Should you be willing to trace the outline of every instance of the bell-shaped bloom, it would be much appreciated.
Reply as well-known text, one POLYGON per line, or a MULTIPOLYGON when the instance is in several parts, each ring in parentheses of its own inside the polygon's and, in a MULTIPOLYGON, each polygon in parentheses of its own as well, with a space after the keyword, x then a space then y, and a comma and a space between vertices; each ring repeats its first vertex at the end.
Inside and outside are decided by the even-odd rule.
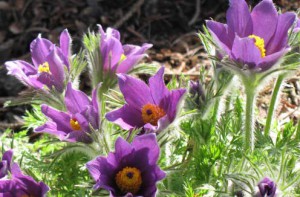
POLYGON ((260 72, 268 70, 278 62, 290 49, 288 45, 288 31, 295 21, 296 17, 295 13, 289 12, 281 14, 278 13, 272 1, 273 0, 263 0, 250 12, 245 0, 230 0, 230 6, 226 13, 227 24, 224 24, 217 22, 211 20, 207 21, 207 26, 215 42, 218 46, 220 50, 218 53, 229 56, 229 58, 242 65, 242 69, 246 68, 254 72, 260 72))
POLYGON ((100 48, 101 55, 102 59, 102 64, 104 72, 111 71, 117 73, 126 73, 132 69, 146 54, 145 53, 146 50, 152 47, 152 44, 144 44, 140 47, 135 45, 122 45, 120 38, 120 34, 117 30, 112 28, 108 28, 104 31, 101 25, 99 25, 99 30, 101 35, 100 48))
POLYGON ((157 163, 159 156, 160 150, 156 140, 155 134, 147 134, 133 138, 133 142, 130 144, 119 136, 115 144, 115 152, 109 153, 107 157, 102 157, 100 156, 86 164, 90 174, 96 182, 93 189, 97 189, 101 188, 109 191, 111 197, 119 196, 137 196, 154 197, 157 191, 156 182, 162 180, 166 175, 159 167, 157 163))
POLYGON ((163 77, 164 73, 164 67, 162 67, 156 74, 149 79, 149 85, 140 80, 124 74, 118 74, 119 82, 119 86, 121 91, 124 96, 126 103, 122 108, 113 111, 106 114, 107 120, 111 121, 119 125, 124 129, 129 130, 135 128, 141 128, 143 127, 148 130, 153 131, 159 132, 166 128, 169 124, 173 122, 176 116, 177 112, 177 107, 179 103, 185 92, 185 89, 180 89, 169 91, 165 85, 163 77))
POLYGON ((55 46, 52 42, 39 36, 35 40, 31 42, 30 46, 30 50, 32 59, 32 64, 26 62, 21 60, 11 61, 6 62, 5 65, 8 71, 8 74, 13 75, 26 85, 33 88, 38 89, 42 89, 47 86, 50 90, 54 87, 57 91, 62 92, 64 88, 65 72, 65 66, 68 70, 70 66, 69 61, 70 55, 70 47, 71 39, 66 29, 60 34, 60 47, 55 46))
POLYGON ((276 197, 276 188, 277 188, 275 183, 270 179, 267 177, 264 178, 264 179, 259 182, 258 187, 259 191, 257 192, 255 196, 258 197, 276 197))
POLYGON ((13 151, 11 150, 9 150, 5 152, 2 157, 2 161, 0 163, 0 179, 3 178, 8 175, 8 172, 11 171, 11 167, 12 161, 13 151))
POLYGON ((98 101, 97 92, 98 91, 94 90, 92 96, 92 101, 84 92, 77 90, 73 90, 71 82, 67 86, 65 98, 65 103, 67 110, 67 112, 60 111, 46 105, 42 105, 41 109, 42 113, 46 115, 50 120, 43 125, 35 129, 35 132, 42 132, 51 134, 57 136, 60 140, 72 142, 76 142, 91 143, 92 139, 89 135, 91 132, 91 125, 95 129, 99 129, 99 116, 98 101))
POLYGON ((12 166, 11 171, 11 179, 0 179, 0 196, 9 197, 46 197, 46 194, 49 190, 49 188, 45 183, 41 182, 36 182, 32 177, 22 174, 22 173, 18 165, 19 164, 14 163, 12 166))

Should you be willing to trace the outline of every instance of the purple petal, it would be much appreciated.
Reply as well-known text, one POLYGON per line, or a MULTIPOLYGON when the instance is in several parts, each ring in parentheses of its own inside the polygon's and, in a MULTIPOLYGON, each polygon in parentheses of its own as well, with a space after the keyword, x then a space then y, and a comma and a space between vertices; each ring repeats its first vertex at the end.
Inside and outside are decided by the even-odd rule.
POLYGON ((43 125, 39 127, 38 126, 35 130, 35 132, 40 133, 47 133, 55 136, 61 140, 63 140, 68 132, 70 131, 70 129, 65 131, 61 131, 57 130, 57 126, 56 123, 55 123, 51 121, 52 122, 48 121, 50 122, 47 122, 43 125))
POLYGON ((127 155, 131 154, 133 150, 132 145, 130 145, 127 141, 120 137, 118 137, 115 143, 115 157, 118 159, 120 159, 127 155))
POLYGON ((142 55, 135 55, 127 56, 126 59, 121 62, 117 67, 116 73, 128 73, 142 58, 146 56, 144 54, 142 55))
POLYGON ((13 150, 9 150, 5 152, 2 157, 2 161, 5 161, 3 160, 7 161, 7 166, 8 170, 11 170, 12 159, 13 155, 13 150))
POLYGON ((259 70, 258 71, 262 72, 267 70, 276 64, 280 59, 280 58, 284 56, 284 54, 285 54, 290 51, 290 48, 285 48, 277 52, 272 54, 265 57, 259 62, 258 67, 259 70))
MULTIPOLYGON (((158 121, 158 125, 155 132, 158 133, 162 131, 168 127, 171 123, 169 118, 168 115, 165 115, 165 116, 159 119, 158 121)), ((175 113, 176 115, 176 112, 175 113)), ((174 118, 175 120, 175 117, 174 118)))
POLYGON ((31 42, 30 47, 31 54, 33 63, 36 67, 39 65, 44 63, 46 58, 50 52, 53 46, 54 46, 53 43, 46 39, 39 37, 33 41, 31 42))
POLYGON ((60 47, 64 56, 68 58, 69 57, 71 57, 71 42, 72 42, 71 38, 67 29, 65 29, 60 35, 60 47))
POLYGON ((59 111, 51 107, 46 105, 42 105, 41 108, 42 113, 46 115, 46 116, 50 118, 55 122, 57 126, 57 130, 66 132, 67 133, 72 130, 71 126, 70 125, 70 115, 64 112, 59 111))
POLYGON ((253 25, 253 34, 260 37, 264 39, 266 47, 268 44, 270 39, 271 39, 275 32, 277 24, 278 18, 278 14, 276 9, 272 1, 273 0, 263 0, 256 6, 254 8, 251 14, 253 25))
POLYGON ((154 76, 150 77, 149 82, 149 86, 151 93, 153 99, 156 105, 159 105, 162 99, 163 98, 169 94, 169 91, 165 85, 164 80, 164 67, 161 67, 157 73, 154 76))
POLYGON ((270 41, 266 48, 267 55, 280 51, 281 49, 286 47, 288 43, 288 31, 293 24, 296 18, 296 17, 295 13, 289 12, 279 15, 278 20, 277 27, 274 35, 270 41))
POLYGON ((24 61, 18 61, 9 61, 5 63, 5 65, 8 71, 8 74, 14 76, 26 85, 32 87, 39 89, 40 89, 44 86, 43 85, 41 82, 37 81, 37 75, 36 77, 37 72, 36 68, 30 64, 24 61))
POLYGON ((262 58, 261 55, 260 51, 255 44, 255 40, 252 38, 241 38, 237 36, 236 37, 233 44, 232 51, 232 56, 238 61, 243 64, 247 64, 248 65, 250 69, 254 68, 262 58))
POLYGON ((160 106, 164 109, 168 116, 170 122, 173 122, 177 114, 177 110, 179 103, 186 91, 185 89, 179 89, 177 90, 172 90, 170 94, 162 100, 159 106, 160 106))
POLYGON ((87 106, 91 105, 91 102, 86 94, 79 90, 76 90, 72 88, 72 84, 70 83, 68 83, 65 96, 65 104, 69 112, 73 113, 71 114, 79 113, 84 110, 85 110, 87 106))
POLYGON ((143 149, 147 149, 149 150, 148 155, 148 159, 149 165, 155 165, 157 162, 159 157, 160 151, 159 146, 156 139, 156 135, 152 133, 153 134, 147 134, 136 137, 134 139, 132 143, 132 147, 134 147, 135 151, 141 150, 143 149))
POLYGON ((141 46, 127 44, 123 46, 124 53, 126 56, 135 55, 139 55, 144 54, 146 50, 147 50, 153 46, 154 45, 146 43, 144 44, 140 47, 141 46))
POLYGON ((93 141, 91 137, 87 135, 88 134, 82 131, 73 131, 69 133, 64 140, 71 142, 82 142, 88 144, 88 143, 92 143, 93 141))
POLYGON ((112 36, 108 36, 103 40, 101 42, 101 51, 102 59, 104 70, 114 70, 117 68, 115 68, 120 60, 122 54, 124 53, 121 42, 119 40, 112 36))
POLYGON ((235 36, 231 36, 232 34, 231 32, 230 34, 226 24, 224 24, 217 22, 208 20, 206 23, 207 27, 211 34, 213 38, 216 43, 221 49, 224 52, 228 55, 232 54, 230 53, 234 37, 235 36))
POLYGON ((119 84, 120 89, 126 101, 129 105, 130 106, 136 108, 137 110, 141 110, 144 105, 148 103, 154 103, 154 102, 151 95, 149 87, 142 81, 140 80, 127 75, 122 74, 118 74, 119 84))
POLYGON ((142 121, 141 111, 140 111, 129 105, 126 104, 121 108, 110 112, 105 115, 106 119, 117 124, 121 127, 126 130, 129 130, 133 128, 138 128, 143 126, 144 124, 143 119, 142 121))
POLYGON ((226 15, 228 27, 232 32, 236 32, 240 37, 245 37, 251 34, 252 32, 253 26, 251 17, 249 9, 247 3, 243 0, 230 0, 230 6, 228 10, 226 15))

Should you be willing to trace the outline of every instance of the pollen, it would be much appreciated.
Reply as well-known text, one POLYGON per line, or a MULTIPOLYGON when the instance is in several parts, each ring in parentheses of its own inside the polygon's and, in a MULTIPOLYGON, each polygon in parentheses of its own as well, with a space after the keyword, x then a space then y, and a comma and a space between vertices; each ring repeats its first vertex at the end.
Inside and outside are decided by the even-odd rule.
POLYGON ((39 65, 38 70, 39 73, 41 73, 45 72, 50 74, 51 72, 50 73, 49 63, 48 62, 44 62, 44 63, 39 65))
POLYGON ((145 124, 149 123, 155 126, 157 126, 158 120, 167 114, 165 112, 163 109, 156 105, 152 104, 147 104, 142 107, 142 117, 143 121, 145 124))
POLYGON ((78 131, 76 130, 81 130, 81 127, 79 123, 75 118, 71 118, 70 121, 70 125, 73 130, 78 131))
POLYGON ((266 53, 264 39, 258 36, 254 35, 251 35, 247 37, 255 39, 255 43, 256 47, 260 50, 261 56, 263 59, 266 55, 266 53))
POLYGON ((122 54, 118 63, 120 64, 120 63, 124 61, 127 57, 125 54, 122 54))
POLYGON ((131 192, 129 193, 135 194, 139 191, 142 183, 142 179, 141 172, 140 170, 134 167, 126 167, 124 168, 116 174, 115 179, 117 185, 122 192, 126 193, 131 192))

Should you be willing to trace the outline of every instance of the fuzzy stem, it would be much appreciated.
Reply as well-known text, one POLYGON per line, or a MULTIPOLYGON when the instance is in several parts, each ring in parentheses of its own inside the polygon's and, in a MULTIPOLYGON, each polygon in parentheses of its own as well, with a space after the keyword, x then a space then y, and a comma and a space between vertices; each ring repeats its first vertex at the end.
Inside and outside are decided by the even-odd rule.
POLYGON ((264 133, 265 137, 269 136, 270 132, 271 124, 272 124, 272 120, 274 113, 275 106, 278 96, 279 96, 280 88, 285 76, 286 75, 282 74, 280 75, 279 75, 276 81, 276 82, 272 95, 271 102, 270 100, 270 105, 268 111, 264 133))
POLYGON ((254 109, 256 85, 251 84, 248 79, 246 83, 246 81, 244 81, 246 96, 246 101, 245 120, 245 127, 244 146, 244 151, 248 151, 248 149, 251 153, 254 149, 254 109))

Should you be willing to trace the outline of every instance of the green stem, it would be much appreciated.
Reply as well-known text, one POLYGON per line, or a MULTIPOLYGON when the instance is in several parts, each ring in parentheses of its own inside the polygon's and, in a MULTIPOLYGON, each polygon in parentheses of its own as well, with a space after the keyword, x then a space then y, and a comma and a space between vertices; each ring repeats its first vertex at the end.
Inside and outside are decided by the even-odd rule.
POLYGON ((268 111, 266 123, 265 127, 264 132, 265 137, 269 136, 270 132, 270 130, 274 113, 275 106, 277 99, 279 95, 280 88, 285 76, 286 75, 282 74, 280 75, 279 75, 276 81, 276 82, 272 95, 271 102, 270 100, 270 105, 268 111))
POLYGON ((212 122, 211 132, 213 133, 215 130, 217 119, 219 108, 220 101, 220 97, 217 97, 215 100, 214 106, 213 107, 212 122))
MULTIPOLYGON (((245 84, 246 100, 245 120, 245 128, 244 145, 244 149, 245 151, 249 150, 251 153, 254 149, 254 110, 255 96, 256 86, 252 86, 254 85, 250 83, 243 83, 245 84)), ((248 82, 250 81, 248 80, 247 80, 248 82)))

